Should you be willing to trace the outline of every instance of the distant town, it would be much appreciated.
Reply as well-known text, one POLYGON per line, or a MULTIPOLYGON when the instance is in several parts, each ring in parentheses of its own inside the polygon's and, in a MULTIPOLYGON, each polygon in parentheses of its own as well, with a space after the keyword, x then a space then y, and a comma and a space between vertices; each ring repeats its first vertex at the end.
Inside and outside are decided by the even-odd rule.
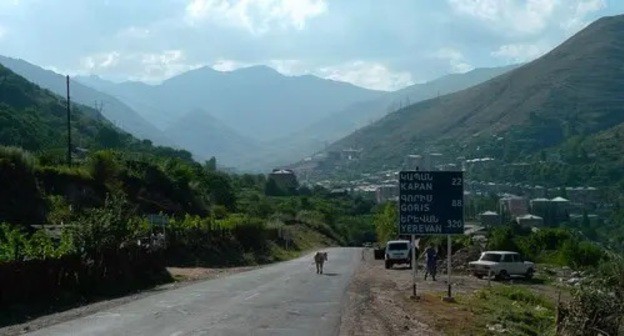
MULTIPOLYGON (((602 201, 598 189, 591 186, 562 186, 549 188, 542 186, 508 182, 504 183, 498 182, 470 180, 471 171, 498 164, 496 159, 489 157, 467 159, 463 157, 449 158, 439 152, 407 155, 402 169, 387 170, 370 173, 362 173, 356 178, 348 180, 313 180, 309 177, 320 164, 337 166, 352 161, 359 160, 362 150, 356 149, 346 149, 341 151, 332 151, 305 159, 287 172, 298 177, 302 184, 319 185, 337 194, 344 193, 359 195, 374 200, 379 204, 391 201, 398 201, 399 194, 398 175, 400 170, 415 170, 462 171, 466 172, 465 189, 465 207, 467 230, 473 231, 513 222, 526 227, 557 226, 563 223, 579 224, 584 220, 593 223, 607 217, 611 210, 611 205, 602 201)), ((284 174, 285 170, 277 170, 273 173, 284 174)))

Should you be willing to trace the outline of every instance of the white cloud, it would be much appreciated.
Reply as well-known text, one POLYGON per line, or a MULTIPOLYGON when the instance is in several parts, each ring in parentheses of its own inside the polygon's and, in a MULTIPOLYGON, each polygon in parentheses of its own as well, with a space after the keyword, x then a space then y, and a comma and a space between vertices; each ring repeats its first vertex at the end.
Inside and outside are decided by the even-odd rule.
POLYGON ((293 28, 299 30, 304 29, 307 20, 322 14, 327 11, 327 4, 322 0, 190 0, 186 7, 186 18, 192 25, 204 21, 211 21, 223 26, 242 28, 254 34, 262 34, 277 26, 283 29, 293 28))
POLYGON ((237 61, 233 60, 222 59, 218 59, 211 67, 215 70, 228 72, 226 71, 232 71, 237 69, 246 67, 250 66, 250 64, 237 61))
POLYGON ((458 13, 467 15, 497 26, 496 29, 501 29, 508 30, 514 33, 537 33, 543 30, 547 26, 548 22, 556 8, 562 2, 558 0, 447 0, 453 9, 458 13))
POLYGON ((120 53, 116 51, 111 51, 113 52, 95 54, 95 55, 88 56, 82 59, 81 62, 82 67, 86 70, 95 71, 103 70, 109 68, 118 64, 120 53))
POLYGON ((7 33, 7 29, 1 25, 0 26, 0 40, 3 39, 4 35, 5 37, 7 33))
POLYGON ((407 86, 413 84, 412 75, 408 72, 394 72, 382 64, 375 62, 355 61, 335 66, 322 67, 312 71, 313 74, 323 78, 346 82, 359 86, 370 89, 390 91, 399 89, 407 86))
POLYGON ((587 25, 586 19, 589 14, 606 8, 606 0, 447 0, 453 10, 457 13, 470 16, 484 22, 503 33, 526 34, 532 34, 541 33, 551 26, 558 27, 569 33, 574 33, 587 25))
POLYGON ((561 28, 567 32, 571 34, 576 32, 586 27, 590 23, 586 19, 587 16, 592 13, 606 8, 606 2, 603 0, 586 0, 582 1, 577 1, 577 3, 570 6, 575 9, 573 15, 560 24, 561 28))
POLYGON ((251 66, 260 65, 265 65, 274 69, 285 76, 297 76, 309 74, 322 78, 350 83, 358 86, 375 90, 393 91, 415 83, 410 72, 394 72, 384 65, 380 63, 374 62, 354 61, 336 65, 324 66, 294 59, 276 59, 253 63, 247 63, 234 60, 219 59, 211 65, 212 68, 219 71, 230 71, 251 66))
POLYGON ((449 65, 452 73, 464 73, 473 70, 474 66, 469 63, 461 52, 455 49, 451 48, 443 48, 432 54, 433 57, 436 58, 449 61, 449 65))
POLYGON ((270 60, 267 64, 271 67, 282 74, 289 76, 299 75, 306 74, 310 73, 309 65, 304 62, 300 60, 288 59, 282 60, 270 60))
POLYGON ((535 59, 541 56, 547 52, 550 49, 538 44, 527 44, 519 43, 517 44, 509 44, 500 46, 497 50, 492 52, 491 56, 503 59, 510 61, 514 63, 520 63, 530 61, 535 59))
POLYGON ((76 73, 85 75, 95 74, 111 79, 119 79, 138 80, 150 83, 156 83, 181 73, 187 71, 201 67, 204 64, 193 63, 189 63, 183 51, 181 50, 165 50, 161 52, 151 53, 122 53, 115 51, 97 54, 86 57, 81 60, 82 68, 76 73))

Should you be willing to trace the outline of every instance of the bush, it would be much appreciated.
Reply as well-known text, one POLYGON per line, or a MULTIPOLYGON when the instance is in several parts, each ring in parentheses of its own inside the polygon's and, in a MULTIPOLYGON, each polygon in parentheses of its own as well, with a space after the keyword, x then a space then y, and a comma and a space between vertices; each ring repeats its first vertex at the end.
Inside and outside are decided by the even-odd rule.
POLYGON ((267 237, 265 223, 261 219, 253 218, 246 218, 232 229, 232 233, 234 236, 241 244, 246 251, 261 251, 266 247, 267 241, 267 237))
POLYGON ((600 331, 609 335, 621 335, 624 331, 624 284, 622 280, 624 276, 624 260, 619 256, 613 256, 611 261, 603 263, 597 268, 596 272, 592 277, 588 277, 581 287, 573 291, 572 300, 560 308, 560 320, 558 326, 559 334, 577 336, 595 334, 600 331))
POLYGON ((579 241, 575 239, 570 239, 564 243, 559 252, 559 257, 562 264, 577 268, 597 265, 602 261, 605 255, 601 248, 592 243, 584 241, 579 241))
POLYGON ((146 227, 144 222, 138 218, 134 217, 133 212, 126 200, 124 196, 110 196, 106 198, 105 207, 88 210, 79 220, 72 222, 72 234, 74 243, 78 251, 81 251, 83 258, 96 260, 102 257, 105 251, 116 250, 120 249, 127 243, 136 241, 137 238, 146 235, 146 227))
POLYGON ((397 221, 398 217, 396 204, 392 203, 387 203, 373 216, 373 221, 375 225, 376 234, 378 242, 383 245, 389 240, 393 239, 397 236, 398 230, 397 225, 397 221))
POLYGON ((89 158, 88 165, 88 169, 91 175, 96 182, 111 189, 114 188, 121 169, 118 159, 112 151, 106 150, 96 152, 89 158))
POLYGON ((45 203, 40 193, 35 174, 35 160, 30 154, 18 148, 0 146, 0 201, 0 221, 5 221, 16 224, 26 225, 42 223, 45 219, 45 203))
POLYGON ((488 241, 488 250, 496 250, 517 251, 519 250, 518 246, 515 241, 513 232, 510 227, 503 227, 499 228, 496 228, 491 231, 488 241))
POLYGON ((0 262, 3 262, 17 260, 21 260, 24 253, 25 247, 27 242, 27 238, 21 230, 15 227, 5 223, 1 223, 0 226, 0 262))

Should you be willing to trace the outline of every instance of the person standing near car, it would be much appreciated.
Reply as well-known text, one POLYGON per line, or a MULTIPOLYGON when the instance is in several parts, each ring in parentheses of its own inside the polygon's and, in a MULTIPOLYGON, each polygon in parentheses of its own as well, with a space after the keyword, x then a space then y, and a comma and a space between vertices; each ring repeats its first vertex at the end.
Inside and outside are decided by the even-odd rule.
POLYGON ((428 275, 431 275, 433 281, 436 281, 435 276, 436 276, 437 262, 438 256, 436 251, 433 246, 433 244, 430 244, 424 252, 423 255, 425 256, 426 264, 426 269, 424 279, 427 280, 428 275))

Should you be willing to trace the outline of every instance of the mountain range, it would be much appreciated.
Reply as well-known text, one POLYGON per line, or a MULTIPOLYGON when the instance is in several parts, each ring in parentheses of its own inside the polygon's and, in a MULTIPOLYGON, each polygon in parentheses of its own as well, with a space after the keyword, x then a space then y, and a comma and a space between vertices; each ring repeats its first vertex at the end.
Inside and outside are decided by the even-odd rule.
POLYGON ((331 145, 328 149, 335 150, 352 147, 364 149, 362 159, 351 169, 370 170, 379 169, 385 165, 400 166, 406 155, 422 153, 431 150, 443 150, 448 153, 471 156, 490 155, 509 161, 520 160, 545 148, 550 148, 576 137, 589 137, 624 123, 624 23, 624 15, 599 19, 542 57, 483 83, 462 91, 438 97, 405 107, 331 145))
POLYGON ((281 149, 271 157, 282 161, 278 163, 292 162, 293 157, 300 159, 308 155, 322 150, 325 146, 350 134, 361 128, 373 123, 389 113, 400 109, 405 106, 442 95, 463 90, 517 68, 519 64, 501 67, 489 68, 480 68, 461 74, 452 74, 421 84, 415 84, 399 90, 386 93, 374 99, 355 103, 324 118, 295 133, 291 134, 278 142, 274 142, 273 147, 281 149))
MULTIPOLYGON (((44 89, 20 76, 4 66, 0 64, 0 145, 7 146, 16 146, 32 152, 47 160, 49 164, 61 164, 65 162, 67 150, 67 119, 66 100, 50 91, 44 89)), ((191 160, 191 153, 183 151, 178 151, 165 147, 155 147, 148 141, 142 141, 119 129, 93 108, 72 102, 71 115, 72 151, 76 153, 78 147, 90 150, 105 149, 117 149, 140 154, 151 154, 182 158, 187 160, 191 160)))
MULTIPOLYGON (((136 112, 118 99, 75 81, 71 81, 70 86, 70 92, 72 101, 95 108, 97 106, 103 116, 110 121, 122 129, 141 139, 148 139, 159 145, 173 145, 174 142, 136 112)), ((54 72, 29 63, 23 60, 0 56, 0 63, 10 70, 32 82, 62 97, 66 97, 66 77, 54 72)))
MULTIPOLYGON (((325 145, 383 117, 390 112, 412 103, 464 89, 516 68, 515 64, 507 67, 477 69, 464 74, 453 74, 422 84, 416 84, 394 92, 371 91, 348 84, 311 76, 285 76, 268 67, 258 66, 227 72, 217 71, 206 67, 190 71, 171 78, 158 85, 151 85, 139 82, 114 83, 95 76, 74 77, 70 88, 73 101, 89 106, 95 106, 105 118, 139 138, 148 139, 157 144, 185 148, 201 161, 216 156, 221 164, 249 171, 262 171, 301 159, 323 149, 325 145)), ((31 81, 61 96, 65 96, 65 77, 22 60, 0 57, 1 63, 31 81)))
MULTIPOLYGON (((162 130, 167 130, 186 114, 197 109, 201 109, 243 136, 258 141, 266 141, 288 134, 353 103, 379 96, 382 92, 364 89, 350 84, 324 79, 309 75, 299 76, 285 76, 271 68, 264 66, 254 66, 226 72, 218 71, 208 67, 192 70, 166 80, 158 85, 148 85, 136 82, 102 85, 96 88, 113 95, 126 102, 162 130)), ((93 85, 100 82, 82 78, 84 82, 93 85)))

